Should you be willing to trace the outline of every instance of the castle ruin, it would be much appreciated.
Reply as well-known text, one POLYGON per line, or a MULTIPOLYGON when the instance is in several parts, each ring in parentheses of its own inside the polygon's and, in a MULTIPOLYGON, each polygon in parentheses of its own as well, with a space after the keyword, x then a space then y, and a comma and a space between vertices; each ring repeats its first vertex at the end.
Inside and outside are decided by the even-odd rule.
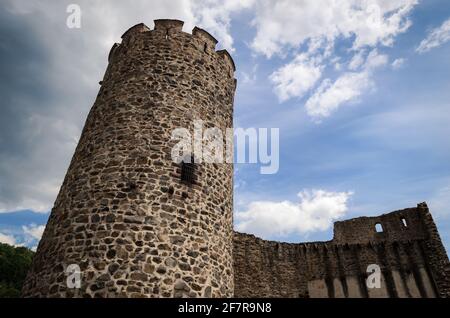
POLYGON ((108 58, 109 62, 96 100, 88 116, 78 145, 53 208, 23 289, 23 297, 442 297, 449 297, 449 262, 435 225, 425 204, 373 218, 361 218, 335 223, 334 238, 328 242, 292 244, 268 241, 233 231, 233 164, 173 162, 171 132, 178 127, 193 128, 193 120, 201 119, 206 127, 231 128, 233 121, 233 103, 236 81, 234 77, 235 65, 227 50, 216 51, 217 40, 207 32, 197 27, 190 34, 182 31, 183 22, 176 20, 156 20, 153 31, 142 23, 130 28, 122 37, 122 42, 113 46, 108 58), (368 264, 378 264, 381 269, 381 287, 373 290, 366 287, 368 264), (81 272, 81 288, 68 288, 66 269, 73 264, 78 265, 81 272), (379 222, 383 232, 376 232, 375 227, 379 222))

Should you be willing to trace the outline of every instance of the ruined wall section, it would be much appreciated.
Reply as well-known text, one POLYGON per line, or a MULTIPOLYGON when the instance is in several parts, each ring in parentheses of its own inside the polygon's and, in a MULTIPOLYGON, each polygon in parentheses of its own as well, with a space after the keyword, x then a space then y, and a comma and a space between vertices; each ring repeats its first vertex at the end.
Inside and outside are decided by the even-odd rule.
POLYGON ((154 31, 141 23, 131 28, 122 36, 122 43, 114 45, 109 55, 109 64, 103 79, 99 93, 87 119, 78 145, 51 214, 23 289, 23 295, 29 297, 226 297, 233 296, 232 236, 233 165, 200 163, 196 167, 196 179, 193 185, 182 183, 180 176, 180 165, 172 161, 171 150, 177 140, 170 140, 173 129, 180 127, 189 129, 192 134, 194 119, 203 120, 205 127, 216 127, 223 129, 232 127, 233 101, 236 84, 234 77, 234 64, 228 53, 215 50, 216 40, 204 30, 195 27, 192 34, 181 31, 183 22, 175 20, 156 20, 154 31), (67 289, 65 270, 69 264, 80 265, 82 277, 80 289, 67 289))
POLYGON ((326 242, 292 244, 262 240, 252 235, 235 233, 234 241, 235 297, 370 297, 448 297, 447 282, 443 267, 448 266, 448 259, 440 240, 433 228, 433 223, 425 204, 421 204, 417 207, 394 212, 377 217, 364 217, 335 223, 334 240, 326 242), (381 271, 381 288, 372 289, 367 287, 366 280, 369 274, 366 270, 370 264, 377 264, 381 271), (378 222, 383 226, 383 232, 377 232, 374 227, 378 222))
POLYGON ((422 246, 423 250, 426 255, 430 268, 431 274, 436 282, 438 291, 440 297, 450 297, 450 266, 445 248, 442 242, 435 223, 429 210, 426 204, 418 204, 418 211, 421 215, 421 218, 427 237, 422 246))
POLYGON ((418 208, 409 208, 374 217, 360 217, 349 220, 335 222, 334 227, 334 233, 333 242, 339 244, 345 243, 349 244, 373 242, 419 240, 425 239, 426 233, 422 219, 422 215, 418 208), (377 232, 376 227, 378 223, 381 232, 377 232))

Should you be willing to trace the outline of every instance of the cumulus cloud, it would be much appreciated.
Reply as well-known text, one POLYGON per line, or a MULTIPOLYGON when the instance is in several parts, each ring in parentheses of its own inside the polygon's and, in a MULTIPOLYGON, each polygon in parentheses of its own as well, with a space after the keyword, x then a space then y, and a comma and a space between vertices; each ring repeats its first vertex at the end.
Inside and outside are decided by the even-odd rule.
POLYGON ((314 86, 316 82, 320 79, 322 71, 322 66, 318 63, 317 59, 310 58, 305 54, 299 54, 293 61, 285 65, 271 74, 270 79, 275 86, 274 90, 281 102, 285 101, 292 97, 301 97, 314 86))
POLYGON ((365 59, 365 50, 361 50, 354 55, 349 63, 348 68, 351 70, 356 70, 360 68, 364 63, 365 59))
POLYGON ((341 75, 333 82, 329 79, 325 79, 310 98, 306 102, 305 107, 308 114, 317 121, 329 116, 345 103, 354 101, 373 86, 373 82, 371 78, 374 70, 384 65, 388 62, 388 57, 383 54, 379 54, 376 50, 372 50, 368 55, 363 66, 363 69, 359 72, 346 72, 341 75))
POLYGON ((274 55, 285 56, 288 51, 295 52, 293 60, 287 63, 271 74, 270 79, 274 86, 274 91, 282 103, 292 98, 301 98, 311 91, 330 67, 337 72, 337 78, 334 82, 328 78, 323 80, 306 104, 307 113, 315 120, 319 117, 327 117, 343 103, 353 101, 373 85, 371 70, 386 62, 387 55, 377 54, 376 48, 384 46, 392 46, 397 35, 407 30, 411 24, 409 14, 418 1, 414 0, 403 0, 389 1, 367 0, 333 1, 324 6, 319 1, 297 1, 293 0, 271 1, 265 0, 255 4, 256 15, 252 22, 256 29, 257 33, 251 45, 254 51, 270 58, 274 55), (335 42, 342 38, 350 39, 351 44, 346 53, 352 56, 347 63, 347 71, 342 65, 339 54, 334 51, 335 42))
POLYGON ((325 79, 314 93, 308 100, 305 105, 306 110, 309 115, 319 121, 323 118, 330 116, 335 111, 344 103, 354 100, 359 97, 362 93, 370 87, 371 83, 368 72, 348 72, 340 76, 337 80, 333 82, 329 79, 325 79))
POLYGON ((269 201, 257 201, 251 202, 245 210, 237 212, 235 216, 236 222, 235 227, 237 231, 251 233, 266 239, 270 239, 276 237, 281 237, 293 234, 305 234, 316 231, 323 231, 329 229, 334 221, 344 216, 348 209, 347 204, 352 192, 329 192, 322 190, 305 190, 298 193, 299 202, 283 201, 279 202, 269 201))
POLYGON ((17 244, 16 240, 13 236, 0 233, 0 243, 8 244, 14 246, 17 244))
POLYGON ((256 3, 256 16, 251 23, 257 28, 257 33, 251 45, 254 50, 270 57, 275 54, 280 54, 285 47, 299 47, 306 39, 317 38, 324 38, 332 42, 340 36, 348 38, 355 37, 353 47, 357 49, 367 46, 375 46, 379 44, 388 46, 393 44, 395 36, 407 30, 411 23, 407 16, 416 4, 418 0, 395 0, 391 1, 375 0, 345 0, 331 1, 324 6, 320 1, 308 1, 286 0, 277 1, 263 0, 256 3))
POLYGON ((45 228, 45 225, 37 225, 33 223, 28 225, 24 225, 20 228, 16 229, 10 229, 5 233, 0 233, 0 242, 8 244, 14 246, 26 246, 31 248, 36 247, 41 238, 45 228), (5 234, 9 232, 9 234, 5 234))
POLYGON ((234 52, 233 43, 233 39, 230 33, 231 18, 231 14, 242 10, 251 8, 254 4, 256 0, 228 0, 224 1, 216 0, 203 0, 201 1, 192 1, 193 16, 195 17, 196 22, 211 33, 215 35, 223 47, 227 48, 230 52, 234 52))
POLYGON ((444 44, 450 40, 450 17, 440 26, 432 30, 424 40, 423 39, 417 48, 416 47, 416 52, 420 53, 424 53, 429 51, 434 48, 438 47, 444 44))
POLYGON ((366 59, 365 68, 368 71, 372 71, 378 68, 387 64, 389 60, 388 56, 384 54, 379 54, 378 50, 374 49, 368 55, 366 59))

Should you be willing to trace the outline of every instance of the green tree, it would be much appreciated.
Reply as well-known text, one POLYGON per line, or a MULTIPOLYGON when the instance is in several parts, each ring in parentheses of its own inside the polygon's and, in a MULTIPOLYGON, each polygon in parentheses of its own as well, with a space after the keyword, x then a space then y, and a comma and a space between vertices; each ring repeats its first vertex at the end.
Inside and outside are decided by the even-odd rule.
POLYGON ((31 250, 25 247, 14 247, 7 244, 0 243, 0 298, 11 297, 20 297, 20 292, 28 270, 31 265, 32 258, 34 254, 31 250))

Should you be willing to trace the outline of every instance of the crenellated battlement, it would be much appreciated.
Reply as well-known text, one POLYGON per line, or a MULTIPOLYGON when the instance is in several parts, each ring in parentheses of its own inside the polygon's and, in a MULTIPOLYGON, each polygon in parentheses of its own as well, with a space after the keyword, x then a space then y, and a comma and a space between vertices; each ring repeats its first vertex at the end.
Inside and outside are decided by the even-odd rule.
POLYGON ((123 39, 125 39, 134 35, 140 33, 148 31, 151 31, 151 29, 147 27, 144 23, 139 23, 129 28, 121 37, 123 39))
POLYGON ((171 19, 156 19, 158 20, 154 20, 155 27, 154 31, 160 31, 164 32, 169 35, 172 33, 178 32, 182 32, 182 28, 184 24, 184 22, 179 20, 171 19))
POLYGON ((192 35, 197 38, 201 40, 200 41, 204 42, 206 46, 204 47, 205 51, 210 52, 214 52, 217 44, 218 42, 210 33, 200 28, 196 27, 192 30, 192 35))
POLYGON ((138 38, 143 35, 145 36, 154 35, 158 38, 163 38, 169 40, 172 38, 178 38, 182 36, 190 38, 193 40, 191 44, 198 50, 210 55, 216 54, 218 60, 222 60, 228 67, 230 77, 233 77, 236 67, 233 59, 227 50, 224 49, 216 51, 216 47, 218 40, 208 32, 198 27, 194 27, 191 33, 187 33, 182 30, 184 23, 183 21, 172 19, 159 19, 154 21, 154 29, 152 29, 143 23, 136 24, 127 30, 122 36, 122 44, 117 43, 113 45, 109 54, 108 61, 111 61, 115 53, 119 51, 121 46, 125 44, 126 45, 134 38, 138 38))

